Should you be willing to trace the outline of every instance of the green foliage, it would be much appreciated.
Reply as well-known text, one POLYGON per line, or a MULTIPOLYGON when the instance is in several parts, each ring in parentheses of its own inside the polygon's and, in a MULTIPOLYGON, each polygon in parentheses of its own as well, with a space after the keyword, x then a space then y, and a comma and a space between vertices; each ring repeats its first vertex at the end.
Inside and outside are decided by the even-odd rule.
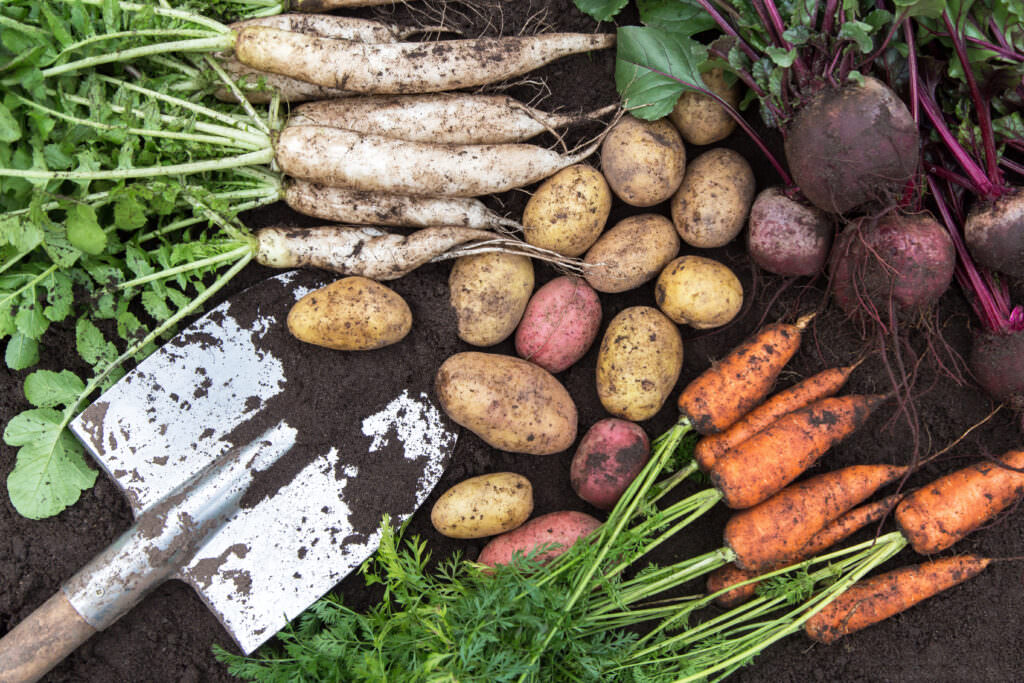
POLYGON ((700 74, 700 67, 707 57, 707 48, 691 38, 666 32, 660 29, 631 26, 620 28, 618 32, 615 77, 617 87, 627 108, 637 117, 649 120, 660 118, 670 113, 680 94, 686 90, 706 92, 700 74))

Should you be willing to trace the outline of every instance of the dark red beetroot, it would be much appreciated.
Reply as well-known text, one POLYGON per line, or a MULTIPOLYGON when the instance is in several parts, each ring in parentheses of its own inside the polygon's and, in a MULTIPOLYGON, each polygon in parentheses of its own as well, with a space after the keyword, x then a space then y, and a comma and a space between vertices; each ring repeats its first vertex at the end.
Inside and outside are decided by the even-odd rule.
POLYGON ((975 332, 968 362, 977 383, 993 397, 1019 412, 1024 412, 1024 330, 1009 333, 989 332, 975 332))
POLYGON ((1019 278, 1024 278, 1024 189, 1017 188, 993 201, 976 205, 969 214, 964 226, 965 241, 975 261, 986 268, 1019 278))
POLYGON ((784 276, 811 276, 820 272, 826 264, 832 241, 834 229, 829 215, 817 208, 787 197, 779 187, 768 187, 759 194, 752 205, 748 221, 747 244, 748 253, 756 264, 769 272, 784 276))
POLYGON ((919 145, 918 128, 906 106, 888 86, 873 78, 865 77, 862 84, 851 83, 837 90, 827 90, 820 93, 798 112, 787 131, 785 154, 794 181, 808 200, 821 209, 835 213, 843 213, 873 201, 883 206, 894 205, 917 169, 919 145))
POLYGON ((840 307, 850 315, 867 315, 887 320, 891 307, 901 310, 914 310, 934 304, 951 284, 955 263, 955 248, 946 230, 927 214, 910 215, 891 213, 876 219, 862 218, 849 225, 838 237, 832 251, 830 269, 833 296, 840 307))

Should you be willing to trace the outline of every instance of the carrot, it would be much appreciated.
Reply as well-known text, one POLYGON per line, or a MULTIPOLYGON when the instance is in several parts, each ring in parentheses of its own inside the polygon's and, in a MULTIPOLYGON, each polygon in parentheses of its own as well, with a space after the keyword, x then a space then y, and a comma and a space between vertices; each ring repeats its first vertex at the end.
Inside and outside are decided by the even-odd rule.
POLYGON ((584 34, 562 33, 531 36, 369 44, 325 38, 263 26, 247 26, 237 33, 234 49, 239 61, 258 69, 289 76, 320 85, 368 94, 400 94, 448 91, 481 86, 521 75, 564 56, 614 46, 614 34, 584 34))
MULTIPOLYGON (((944 550, 994 516, 1024 495, 1024 473, 1011 470, 991 462, 982 462, 951 473, 908 495, 896 509, 895 520, 915 551, 921 554, 930 554, 944 550)), ((1000 457, 999 462, 1011 468, 1024 468, 1024 450, 1011 450, 1000 457)))
POLYGON ((452 145, 405 141, 322 126, 295 126, 285 128, 280 134, 276 148, 276 160, 282 171, 290 176, 315 182, 354 189, 410 194, 470 197, 501 192, 535 183, 570 165, 580 162, 595 151, 600 143, 598 139, 576 153, 561 155, 554 151, 528 144, 479 145, 452 145))
POLYGON ((454 226, 484 230, 522 230, 519 224, 492 211, 476 198, 442 197, 353 190, 328 186, 297 179, 289 182, 285 188, 284 199, 289 207, 302 214, 341 223, 384 226, 415 227, 454 226))
POLYGON ((803 550, 811 540, 829 524, 870 496, 879 488, 897 479, 906 472, 906 468, 886 465, 860 465, 822 474, 789 486, 756 505, 733 515, 727 523, 724 531, 725 543, 735 554, 735 563, 742 569, 762 572, 787 564, 800 557, 803 550))
POLYGON ((707 435, 697 443, 694 454, 696 460, 703 470, 710 470, 716 459, 727 451, 768 426, 782 415, 807 405, 816 400, 834 395, 846 382, 855 366, 850 366, 828 369, 776 394, 748 413, 723 432, 707 435))
POLYGON ((863 424, 885 397, 881 395, 849 395, 821 399, 803 408, 788 413, 717 459, 710 473, 713 482, 723 495, 723 500, 727 506, 739 509, 751 507, 765 500, 794 480, 827 451, 863 424))
MULTIPOLYGON (((901 497, 899 493, 883 499, 854 508, 826 525, 801 547, 794 557, 785 562, 793 563, 803 561, 833 546, 867 525, 876 522, 893 509, 901 497)), ((735 586, 714 599, 720 607, 728 609, 747 601, 755 595, 759 582, 751 580, 765 572, 757 570, 745 570, 733 563, 729 563, 710 573, 707 578, 706 592, 711 595, 735 586)), ((771 569, 780 569, 785 565, 781 563, 771 569)))
POLYGON ((766 326, 736 348, 689 384, 680 395, 677 402, 680 412, 699 434, 721 433, 762 402, 771 390, 781 370, 799 348, 802 332, 811 317, 806 315, 795 324, 775 323, 766 326))
POLYGON ((319 125, 413 141, 452 144, 499 144, 525 141, 544 132, 592 119, 615 110, 617 105, 588 114, 576 115, 554 114, 535 109, 504 95, 494 95, 437 93, 421 95, 384 95, 310 102, 295 108, 286 125, 319 125))
POLYGON ((872 625, 901 612, 923 600, 975 576, 988 566, 991 560, 975 555, 960 555, 899 569, 858 582, 808 620, 804 628, 808 636, 818 642, 829 644, 848 634, 872 625))
POLYGON ((358 275, 377 280, 396 279, 429 262, 451 259, 466 255, 499 251, 521 254, 556 262, 563 266, 572 266, 572 260, 508 237, 502 237, 490 232, 456 227, 440 227, 423 229, 408 235, 394 234, 370 227, 326 226, 317 228, 264 228, 257 232, 256 259, 261 265, 280 268, 311 266, 347 275, 358 275))

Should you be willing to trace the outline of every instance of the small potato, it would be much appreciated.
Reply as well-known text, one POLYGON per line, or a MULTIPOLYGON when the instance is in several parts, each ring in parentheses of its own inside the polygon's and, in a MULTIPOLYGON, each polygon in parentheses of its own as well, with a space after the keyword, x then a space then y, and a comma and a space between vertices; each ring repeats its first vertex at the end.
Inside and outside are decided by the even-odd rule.
POLYGON ((708 151, 694 159, 687 168, 686 176, 670 204, 672 220, 682 240, 693 247, 712 248, 726 245, 740 233, 745 223, 755 193, 755 178, 749 163, 738 153, 725 147, 708 151))
POLYGON ((412 315, 409 307, 402 297, 389 288, 369 278, 354 276, 336 281, 306 295, 293 305, 287 316, 287 327, 291 334, 302 341, 333 349, 350 351, 377 349, 396 343, 405 337, 411 329, 412 315))
POLYGON ((675 324, 654 307, 636 306, 625 309, 613 318, 606 329, 598 355, 596 373, 597 392, 602 405, 611 415, 633 421, 641 421, 653 417, 661 408, 676 383, 682 368, 683 348, 681 336, 675 324))
POLYGON ((534 548, 557 543, 559 547, 537 555, 534 560, 545 561, 563 553, 579 540, 598 528, 601 524, 599 520, 585 513, 574 511, 558 511, 539 516, 516 529, 493 539, 483 548, 476 561, 489 566, 511 563, 517 553, 527 556, 534 548))
POLYGON ((432 508, 431 521, 436 530, 447 537, 465 539, 480 538, 505 533, 522 525, 529 517, 533 510, 533 494, 531 482, 519 474, 507 472, 499 472, 469 478, 453 486, 442 494, 432 508))
POLYGON ((615 418, 606 418, 592 425, 580 441, 570 467, 570 483, 579 497, 600 509, 608 510, 614 507, 623 493, 644 467, 650 456, 650 442, 644 430, 635 423, 615 418))
POLYGON ((566 256, 579 256, 589 248, 603 231, 612 207, 612 194, 604 176, 596 169, 585 164, 576 164, 563 169, 542 183, 526 205, 522 222, 525 242, 551 250, 566 256))
POLYGON ((662 215, 654 214, 642 214, 624 218, 601 236, 585 255, 584 277, 596 291, 608 293, 617 293, 634 289, 655 278, 670 261, 677 256, 680 248, 680 239, 671 221, 662 215))
POLYGON ((463 352, 451 356, 439 368, 435 381, 435 389, 442 407, 455 422, 470 430, 492 447, 511 452, 541 455, 563 452, 575 442, 577 427, 577 409, 569 393, 555 377, 538 365, 510 356, 477 352, 463 352))
POLYGON ((701 256, 687 255, 673 260, 660 275, 655 286, 655 295, 658 306, 673 321, 699 329, 719 327, 731 321, 740 311, 743 301, 742 285, 734 273, 722 263, 701 256))
MULTIPOLYGON (((687 143, 698 145, 706 145, 721 141, 730 135, 736 126, 736 121, 719 101, 708 95, 688 90, 681 95, 669 117, 687 143)), ((735 110, 739 105, 741 93, 738 81, 731 85, 726 81, 724 72, 720 67, 701 74, 702 80, 707 89, 720 97, 735 110)))
POLYGON ((494 345, 508 338, 515 330, 521 319, 534 287, 534 271, 531 258, 521 255, 501 253, 487 253, 457 258, 449 276, 450 301, 456 313, 459 338, 472 345, 484 347, 494 345))
POLYGON ((666 119, 645 121, 626 114, 608 134, 601 146, 601 164, 604 175, 613 192, 626 203, 638 207, 649 207, 668 200, 678 188, 683 179, 686 167, 686 154, 682 139, 674 126, 666 119))
POLYGON ((562 372, 583 357, 596 339, 602 318, 601 303, 597 293, 580 277, 562 276, 552 280, 537 290, 529 302, 515 336, 515 348, 519 356, 536 364, 552 373, 562 372))

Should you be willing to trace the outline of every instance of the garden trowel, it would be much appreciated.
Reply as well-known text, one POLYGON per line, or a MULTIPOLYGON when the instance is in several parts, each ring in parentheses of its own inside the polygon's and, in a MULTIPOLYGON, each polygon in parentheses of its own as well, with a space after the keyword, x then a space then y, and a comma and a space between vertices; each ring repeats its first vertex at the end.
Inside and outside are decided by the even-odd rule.
POLYGON ((109 626, 164 580, 175 577, 191 584, 247 655, 330 589, 376 550, 385 513, 396 525, 417 510, 441 476, 457 441, 454 426, 429 397, 433 369, 424 367, 417 346, 438 344, 431 320, 417 320, 410 335, 391 350, 340 352, 298 342, 286 331, 286 313, 300 296, 326 283, 319 274, 291 272, 268 279, 215 308, 146 358, 73 421, 71 429, 128 497, 136 523, 66 583, 46 603, 0 640, 0 682, 35 681, 95 632, 109 626))

